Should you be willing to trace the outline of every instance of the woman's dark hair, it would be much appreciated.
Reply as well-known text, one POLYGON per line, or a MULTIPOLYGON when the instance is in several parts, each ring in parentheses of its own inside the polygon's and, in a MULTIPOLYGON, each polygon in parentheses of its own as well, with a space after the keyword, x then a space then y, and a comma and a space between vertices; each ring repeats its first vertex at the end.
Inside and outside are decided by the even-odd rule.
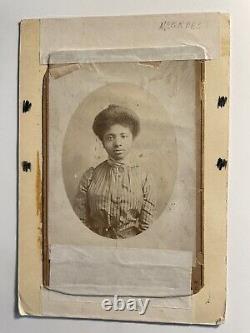
POLYGON ((138 117, 135 112, 134 112, 128 108, 122 106, 111 104, 106 108, 99 113, 95 118, 93 124, 93 129, 94 133, 98 136, 101 141, 103 140, 103 136, 110 127, 115 124, 119 124, 130 128, 130 129, 134 139, 137 136, 140 130, 140 122, 138 117))

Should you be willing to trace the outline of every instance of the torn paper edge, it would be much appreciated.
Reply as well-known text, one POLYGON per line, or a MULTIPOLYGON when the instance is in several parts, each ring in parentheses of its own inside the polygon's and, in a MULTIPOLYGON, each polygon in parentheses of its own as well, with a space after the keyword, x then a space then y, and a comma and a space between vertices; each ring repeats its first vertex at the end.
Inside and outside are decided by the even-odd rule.
POLYGON ((60 51, 52 53, 48 56, 48 64, 67 64, 90 63, 127 62, 155 61, 174 60, 178 60, 209 59, 209 56, 205 47, 200 45, 182 45, 180 46, 171 46, 160 48, 142 48, 120 49, 112 49, 80 50, 60 51))

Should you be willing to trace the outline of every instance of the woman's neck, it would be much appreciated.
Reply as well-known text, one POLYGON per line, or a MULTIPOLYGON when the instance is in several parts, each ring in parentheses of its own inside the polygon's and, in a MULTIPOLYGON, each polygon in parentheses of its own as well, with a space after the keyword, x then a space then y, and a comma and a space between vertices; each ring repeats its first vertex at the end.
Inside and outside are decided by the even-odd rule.
POLYGON ((130 164, 129 162, 130 162, 128 157, 127 157, 123 159, 116 160, 109 156, 108 159, 109 164, 113 166, 118 166, 130 164))

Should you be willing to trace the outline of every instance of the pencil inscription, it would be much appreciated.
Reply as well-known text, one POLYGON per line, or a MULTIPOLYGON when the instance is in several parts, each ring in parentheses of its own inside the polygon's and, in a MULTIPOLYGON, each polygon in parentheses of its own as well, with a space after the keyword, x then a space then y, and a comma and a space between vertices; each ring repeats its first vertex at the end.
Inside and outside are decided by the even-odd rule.
POLYGON ((182 30, 200 30, 201 26, 201 22, 189 21, 171 21, 165 20, 160 23, 159 29, 164 31, 169 30, 177 29, 182 30))

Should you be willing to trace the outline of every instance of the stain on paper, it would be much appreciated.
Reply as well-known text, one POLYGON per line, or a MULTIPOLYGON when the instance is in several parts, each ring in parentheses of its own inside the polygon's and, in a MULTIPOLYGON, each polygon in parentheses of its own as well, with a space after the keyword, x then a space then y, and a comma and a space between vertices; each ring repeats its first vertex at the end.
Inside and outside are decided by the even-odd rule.
POLYGON ((222 168, 226 168, 227 164, 227 160, 219 158, 216 165, 219 170, 222 170, 222 168))
POLYGON ((30 101, 26 100, 24 100, 23 103, 23 113, 27 113, 31 108, 32 104, 30 101))
POLYGON ((225 96, 219 96, 217 104, 217 108, 223 108, 225 105, 227 101, 227 97, 225 96))
POLYGON ((23 161, 22 164, 22 168, 24 172, 26 172, 30 171, 31 173, 31 162, 25 161, 23 161))

